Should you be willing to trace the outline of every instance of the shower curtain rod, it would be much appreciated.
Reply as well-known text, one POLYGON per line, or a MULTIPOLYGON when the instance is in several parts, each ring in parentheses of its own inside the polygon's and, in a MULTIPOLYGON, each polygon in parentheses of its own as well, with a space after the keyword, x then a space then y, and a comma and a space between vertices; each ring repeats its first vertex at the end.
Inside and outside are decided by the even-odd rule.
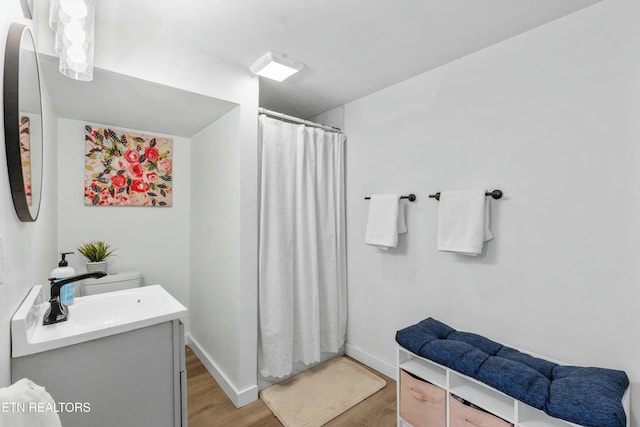
POLYGON ((341 132, 343 131, 339 128, 318 123, 288 115, 283 113, 272 111, 262 107, 259 107, 257 112, 281 119, 295 122, 314 127, 317 127, 328 131, 337 132, 341 132))

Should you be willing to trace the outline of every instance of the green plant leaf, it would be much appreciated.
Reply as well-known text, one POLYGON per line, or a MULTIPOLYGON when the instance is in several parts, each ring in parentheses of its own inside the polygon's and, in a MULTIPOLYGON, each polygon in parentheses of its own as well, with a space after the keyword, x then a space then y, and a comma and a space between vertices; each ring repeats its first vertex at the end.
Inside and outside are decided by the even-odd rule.
POLYGON ((77 251, 85 257, 90 262, 98 262, 106 260, 116 250, 111 249, 110 245, 102 241, 98 241, 96 242, 91 242, 85 243, 77 248, 77 251))

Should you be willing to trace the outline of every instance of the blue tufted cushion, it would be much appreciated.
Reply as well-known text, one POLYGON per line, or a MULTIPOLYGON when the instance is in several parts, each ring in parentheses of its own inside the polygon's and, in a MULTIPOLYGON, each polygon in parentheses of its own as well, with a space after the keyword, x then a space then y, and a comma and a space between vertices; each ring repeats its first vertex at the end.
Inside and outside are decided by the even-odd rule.
POLYGON ((476 334, 457 331, 431 317, 397 332, 396 340, 400 345, 421 356, 483 382, 504 393, 533 407, 543 410, 551 416, 589 427, 626 427, 626 417, 621 400, 630 383, 625 372, 610 369, 563 366, 526 354, 476 334))
POLYGON ((396 341, 403 347, 409 350, 415 354, 419 354, 422 347, 427 343, 433 340, 444 339, 451 333, 455 331, 454 329, 432 318, 428 318, 420 322, 396 332, 396 341))
POLYGON ((588 367, 558 366, 553 369, 553 380, 550 387, 550 396, 545 410, 549 415, 589 427, 618 427, 626 425, 626 415, 620 402, 629 384, 628 378, 625 372, 616 370, 588 367))
POLYGON ((495 355, 504 345, 495 342, 483 336, 472 333, 456 331, 449 334, 447 338, 450 340, 455 340, 464 342, 469 344, 490 355, 495 355))
POLYGON ((469 376, 474 377, 478 371, 480 367, 489 356, 489 355, 469 344, 464 342, 446 339, 434 340, 424 345, 418 354, 423 357, 429 359, 469 376))
POLYGON ((509 347, 504 346, 496 355, 500 357, 512 360, 528 366, 539 372, 550 380, 552 379, 552 371, 557 364, 549 361, 531 356, 509 347))
POLYGON ((550 379, 546 377, 536 370, 528 366, 514 360, 494 356, 487 359, 479 371, 478 375, 475 378, 512 397, 538 409, 543 410, 547 401, 549 387, 551 383, 550 379))

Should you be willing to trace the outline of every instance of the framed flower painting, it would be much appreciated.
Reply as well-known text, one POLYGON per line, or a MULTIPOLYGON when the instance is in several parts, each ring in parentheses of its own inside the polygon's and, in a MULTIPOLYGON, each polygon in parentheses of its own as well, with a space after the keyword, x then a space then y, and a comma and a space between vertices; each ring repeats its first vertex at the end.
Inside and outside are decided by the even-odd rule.
POLYGON ((138 206, 167 207, 172 205, 172 139, 105 128, 95 128, 85 125, 85 177, 84 200, 85 205, 102 206, 138 206))
POLYGON ((32 206, 32 190, 31 167, 31 158, 30 135, 30 119, 26 116, 20 116, 19 119, 20 145, 20 152, 24 186, 25 194, 28 206, 32 206))

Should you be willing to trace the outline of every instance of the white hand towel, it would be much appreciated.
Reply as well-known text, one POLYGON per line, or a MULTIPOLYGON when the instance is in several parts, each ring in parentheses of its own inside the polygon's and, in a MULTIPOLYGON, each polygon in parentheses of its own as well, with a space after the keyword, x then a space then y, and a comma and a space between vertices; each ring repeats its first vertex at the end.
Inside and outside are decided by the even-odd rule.
POLYGON ((8 411, 0 411, 0 427, 61 427, 60 418, 55 410, 56 406, 55 402, 49 393, 42 387, 37 385, 27 378, 24 378, 8 387, 0 389, 0 400, 8 411))
POLYGON ((400 195, 386 194, 375 194, 371 196, 370 200, 365 239, 365 243, 379 247, 383 249, 393 248, 397 246, 398 238, 398 233, 403 233, 407 231, 404 215, 404 207, 400 202, 400 195))
POLYGON ((407 232, 407 229, 405 217, 405 204, 401 198, 399 201, 398 208, 397 234, 403 234, 407 232))
POLYGON ((475 256, 482 252, 484 241, 492 240, 493 236, 489 228, 490 218, 490 200, 485 195, 485 190, 471 190, 467 191, 444 191, 440 193, 438 236, 438 250, 458 253, 475 256))

